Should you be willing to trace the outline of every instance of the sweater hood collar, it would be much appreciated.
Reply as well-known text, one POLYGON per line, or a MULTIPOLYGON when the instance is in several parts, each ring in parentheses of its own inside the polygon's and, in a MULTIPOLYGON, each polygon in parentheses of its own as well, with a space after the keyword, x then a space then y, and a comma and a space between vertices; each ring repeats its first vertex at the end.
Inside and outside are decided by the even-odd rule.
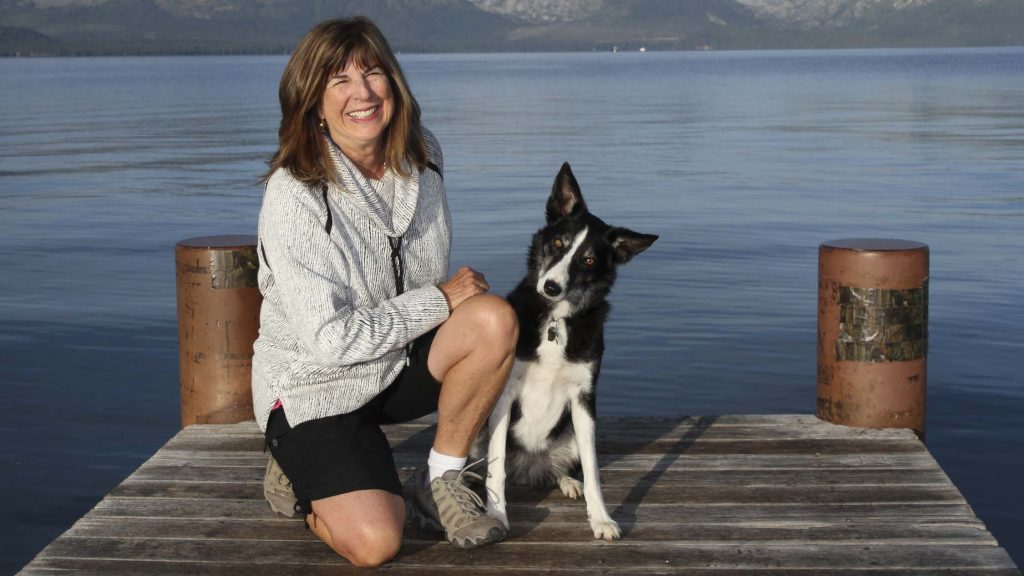
POLYGON ((325 135, 328 143, 331 157, 338 177, 336 182, 330 184, 330 189, 364 213, 383 231, 389 236, 394 237, 402 236, 408 229, 414 216, 419 194, 419 172, 406 165, 410 177, 404 178, 389 170, 381 180, 373 180, 365 177, 341 151, 330 138, 325 135), (388 206, 381 198, 393 198, 392 205, 388 206))

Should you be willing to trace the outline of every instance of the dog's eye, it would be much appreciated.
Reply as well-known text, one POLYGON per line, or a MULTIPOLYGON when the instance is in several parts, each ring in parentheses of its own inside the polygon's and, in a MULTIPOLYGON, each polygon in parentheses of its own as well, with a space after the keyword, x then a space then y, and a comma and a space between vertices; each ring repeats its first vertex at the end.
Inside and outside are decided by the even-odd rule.
POLYGON ((596 261, 594 257, 590 256, 584 258, 583 261, 584 266, 588 268, 592 268, 595 265, 596 261))
POLYGON ((564 244, 563 240, 560 238, 556 238, 552 241, 552 245, 556 248, 561 248, 565 245, 564 244))

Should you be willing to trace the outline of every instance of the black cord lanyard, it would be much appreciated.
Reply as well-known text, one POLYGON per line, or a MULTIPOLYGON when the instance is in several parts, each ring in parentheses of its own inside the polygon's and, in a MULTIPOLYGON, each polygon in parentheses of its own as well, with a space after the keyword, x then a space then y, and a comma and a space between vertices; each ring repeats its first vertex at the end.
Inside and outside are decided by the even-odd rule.
POLYGON ((395 280, 396 290, 396 296, 404 293, 404 271, 401 253, 402 237, 389 237, 389 241, 391 248, 391 260, 392 268, 395 280))
MULTIPOLYGON (((391 249, 391 258, 392 270, 395 278, 396 296, 404 294, 404 267, 401 253, 402 237, 389 237, 389 242, 391 249)), ((412 342, 406 346, 406 366, 410 366, 412 353, 412 342)))

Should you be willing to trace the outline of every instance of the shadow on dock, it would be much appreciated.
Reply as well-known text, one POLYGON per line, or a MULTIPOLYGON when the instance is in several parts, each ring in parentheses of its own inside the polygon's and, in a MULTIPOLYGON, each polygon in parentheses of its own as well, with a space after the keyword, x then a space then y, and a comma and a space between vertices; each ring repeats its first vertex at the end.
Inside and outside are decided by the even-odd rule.
MULTIPOLYGON (((637 483, 628 493, 621 504, 610 513, 619 524, 625 538, 629 535, 636 524, 636 513, 638 506, 642 503, 649 492, 659 481, 666 471, 670 469, 683 454, 718 420, 718 416, 699 417, 691 428, 684 433, 675 444, 665 450, 663 455, 648 472, 642 475, 637 483)), ((667 434, 678 427, 686 418, 674 422, 665 420, 663 430, 654 429, 648 445, 651 449, 667 434)))
MULTIPOLYGON (((719 420, 718 416, 687 417, 651 419, 637 418, 638 426, 629 434, 623 437, 613 432, 609 434, 599 429, 597 450, 603 466, 612 465, 632 454, 644 453, 661 456, 647 472, 641 475, 618 506, 609 511, 620 526, 624 537, 628 536, 637 523, 637 508, 643 504, 650 490, 660 482, 663 475, 719 420), (679 438, 671 438, 672 431, 688 426, 679 438)), ((513 527, 511 537, 528 534, 547 520, 550 514, 545 505, 560 499, 571 505, 573 501, 561 496, 556 486, 541 488, 522 486, 508 486, 507 493, 510 506, 530 508, 525 518, 520 517, 513 527)), ((436 432, 436 425, 430 425, 395 443, 393 447, 396 454, 423 454, 423 467, 436 432)), ((410 472, 404 486, 407 496, 412 495, 414 474, 410 472)), ((585 503, 582 498, 577 502, 585 510, 585 503)), ((482 485, 479 490, 480 497, 484 497, 482 485)), ((413 534, 424 534, 414 529, 413 534)))

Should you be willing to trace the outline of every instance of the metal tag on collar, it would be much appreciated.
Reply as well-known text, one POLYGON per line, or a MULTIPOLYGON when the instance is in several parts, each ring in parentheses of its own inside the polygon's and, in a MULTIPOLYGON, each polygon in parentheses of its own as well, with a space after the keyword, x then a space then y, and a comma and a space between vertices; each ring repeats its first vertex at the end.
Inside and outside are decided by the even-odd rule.
POLYGON ((557 342, 557 338, 558 334, 557 329, 557 325, 553 320, 549 326, 547 333, 547 341, 557 342))

